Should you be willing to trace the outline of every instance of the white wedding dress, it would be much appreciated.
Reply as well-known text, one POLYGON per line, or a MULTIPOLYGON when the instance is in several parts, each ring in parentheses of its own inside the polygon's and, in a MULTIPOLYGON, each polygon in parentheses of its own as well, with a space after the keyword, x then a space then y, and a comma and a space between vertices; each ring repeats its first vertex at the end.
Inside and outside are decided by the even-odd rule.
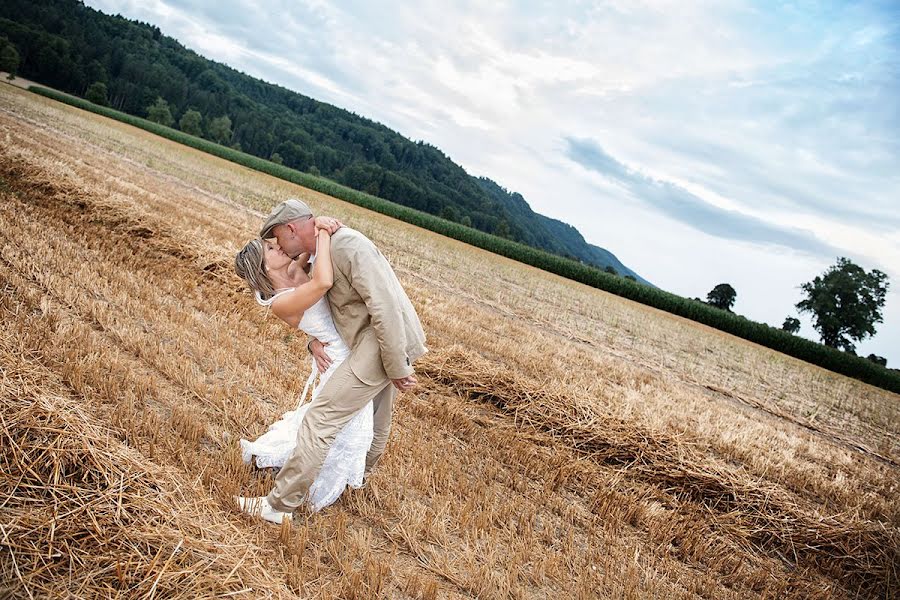
MULTIPOLYGON (((357 488, 362 487, 366 456, 373 438, 373 405, 371 400, 348 422, 336 437, 313 484, 310 488, 307 503, 314 513, 337 500, 347 486, 357 488)), ((285 413, 279 421, 270 426, 267 432, 254 441, 240 439, 243 461, 249 464, 255 456, 257 467, 282 467, 294 450, 299 426, 309 407, 309 403, 303 404, 308 389, 315 381, 318 371, 313 360, 312 371, 301 396, 298 409, 285 413)), ((322 298, 305 312, 297 328, 328 345, 326 351, 333 362, 327 371, 319 376, 319 380, 312 393, 313 399, 342 362, 351 354, 335 327, 327 299, 322 298)), ((283 290, 265 303, 269 305, 275 297, 291 290, 283 290)))

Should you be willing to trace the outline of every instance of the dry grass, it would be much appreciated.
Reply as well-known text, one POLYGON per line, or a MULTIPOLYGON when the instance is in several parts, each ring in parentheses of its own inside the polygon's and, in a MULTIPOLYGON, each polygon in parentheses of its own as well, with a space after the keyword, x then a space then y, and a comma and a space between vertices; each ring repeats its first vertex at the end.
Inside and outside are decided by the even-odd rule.
POLYGON ((0 85, 0 370, 0 574, 0 596, 159 597, 296 597, 667 598, 894 597, 900 580, 899 397, 688 322, 552 276, 116 124, 0 85), (236 439, 259 434, 299 394, 307 369, 303 342, 256 306, 230 271, 232 252, 255 230, 261 210, 289 195, 305 197, 318 212, 336 214, 374 239, 394 263, 425 323, 433 352, 421 362, 422 386, 399 400, 389 449, 370 485, 282 531, 244 518, 228 502, 233 493, 265 492, 272 480, 241 465, 236 439))

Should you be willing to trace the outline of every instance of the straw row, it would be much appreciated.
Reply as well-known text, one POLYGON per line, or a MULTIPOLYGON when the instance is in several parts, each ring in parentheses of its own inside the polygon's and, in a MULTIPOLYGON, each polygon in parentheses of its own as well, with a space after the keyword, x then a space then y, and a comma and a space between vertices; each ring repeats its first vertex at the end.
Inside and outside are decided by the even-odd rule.
POLYGON ((886 522, 857 520, 847 515, 822 515, 805 510, 798 499, 780 487, 755 481, 739 470, 715 465, 690 446, 659 432, 646 431, 606 414, 594 404, 554 392, 552 382, 539 382, 457 347, 430 353, 419 363, 422 372, 464 396, 491 404, 512 417, 521 430, 546 432, 565 441, 579 452, 601 463, 622 466, 628 477, 651 483, 679 500, 700 505, 729 524, 732 531, 751 541, 763 551, 775 552, 790 563, 814 566, 850 583, 850 588, 870 594, 883 594, 900 587, 900 529, 886 522))
POLYGON ((5 329, 0 354, 3 376, 0 385, 0 503, 0 573, 11 597, 219 598, 228 595, 252 597, 282 595, 287 591, 266 578, 254 554, 261 552, 241 544, 228 522, 209 519, 211 512, 220 510, 212 502, 186 494, 179 475, 163 468, 121 443, 114 433, 96 421, 77 399, 68 396, 41 367, 22 359, 9 337, 15 333, 5 329))

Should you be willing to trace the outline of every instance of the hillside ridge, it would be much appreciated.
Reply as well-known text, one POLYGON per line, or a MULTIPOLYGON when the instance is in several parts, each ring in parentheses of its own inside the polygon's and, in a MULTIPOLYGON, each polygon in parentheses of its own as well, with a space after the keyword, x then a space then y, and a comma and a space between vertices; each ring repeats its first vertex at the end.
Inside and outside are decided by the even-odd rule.
POLYGON ((201 113, 197 134, 298 170, 326 177, 349 187, 493 234, 603 269, 608 268, 648 283, 607 250, 588 243, 575 227, 534 212, 520 194, 507 191, 489 178, 472 176, 434 145, 409 139, 376 121, 246 74, 194 52, 153 25, 103 13, 74 0, 58 0, 37 4, 23 0, 9 0, 0 7, 0 33, 16 46, 21 57, 20 74, 60 90, 84 97, 92 84, 103 83, 108 105, 131 115, 145 117, 158 97, 166 101, 172 125, 184 129, 180 121, 190 109, 201 113))

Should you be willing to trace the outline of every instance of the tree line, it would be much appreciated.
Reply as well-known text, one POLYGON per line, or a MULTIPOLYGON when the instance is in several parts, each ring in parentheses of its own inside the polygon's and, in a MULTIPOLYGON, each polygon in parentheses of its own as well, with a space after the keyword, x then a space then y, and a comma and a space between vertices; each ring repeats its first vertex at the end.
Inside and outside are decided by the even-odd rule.
MULTIPOLYGON (((876 334, 875 324, 883 322, 882 311, 889 286, 887 275, 878 269, 873 269, 869 272, 845 257, 841 257, 825 273, 800 286, 804 296, 795 306, 799 312, 811 314, 814 328, 819 334, 822 343, 829 347, 855 354, 856 343, 876 334)), ((719 283, 707 295, 706 304, 730 312, 737 298, 737 291, 729 283, 719 283)), ((791 334, 798 334, 801 324, 797 317, 788 315, 780 328, 791 334)), ((887 366, 887 359, 871 353, 866 359, 882 366, 887 366)), ((693 300, 702 302, 698 297, 693 300)))

